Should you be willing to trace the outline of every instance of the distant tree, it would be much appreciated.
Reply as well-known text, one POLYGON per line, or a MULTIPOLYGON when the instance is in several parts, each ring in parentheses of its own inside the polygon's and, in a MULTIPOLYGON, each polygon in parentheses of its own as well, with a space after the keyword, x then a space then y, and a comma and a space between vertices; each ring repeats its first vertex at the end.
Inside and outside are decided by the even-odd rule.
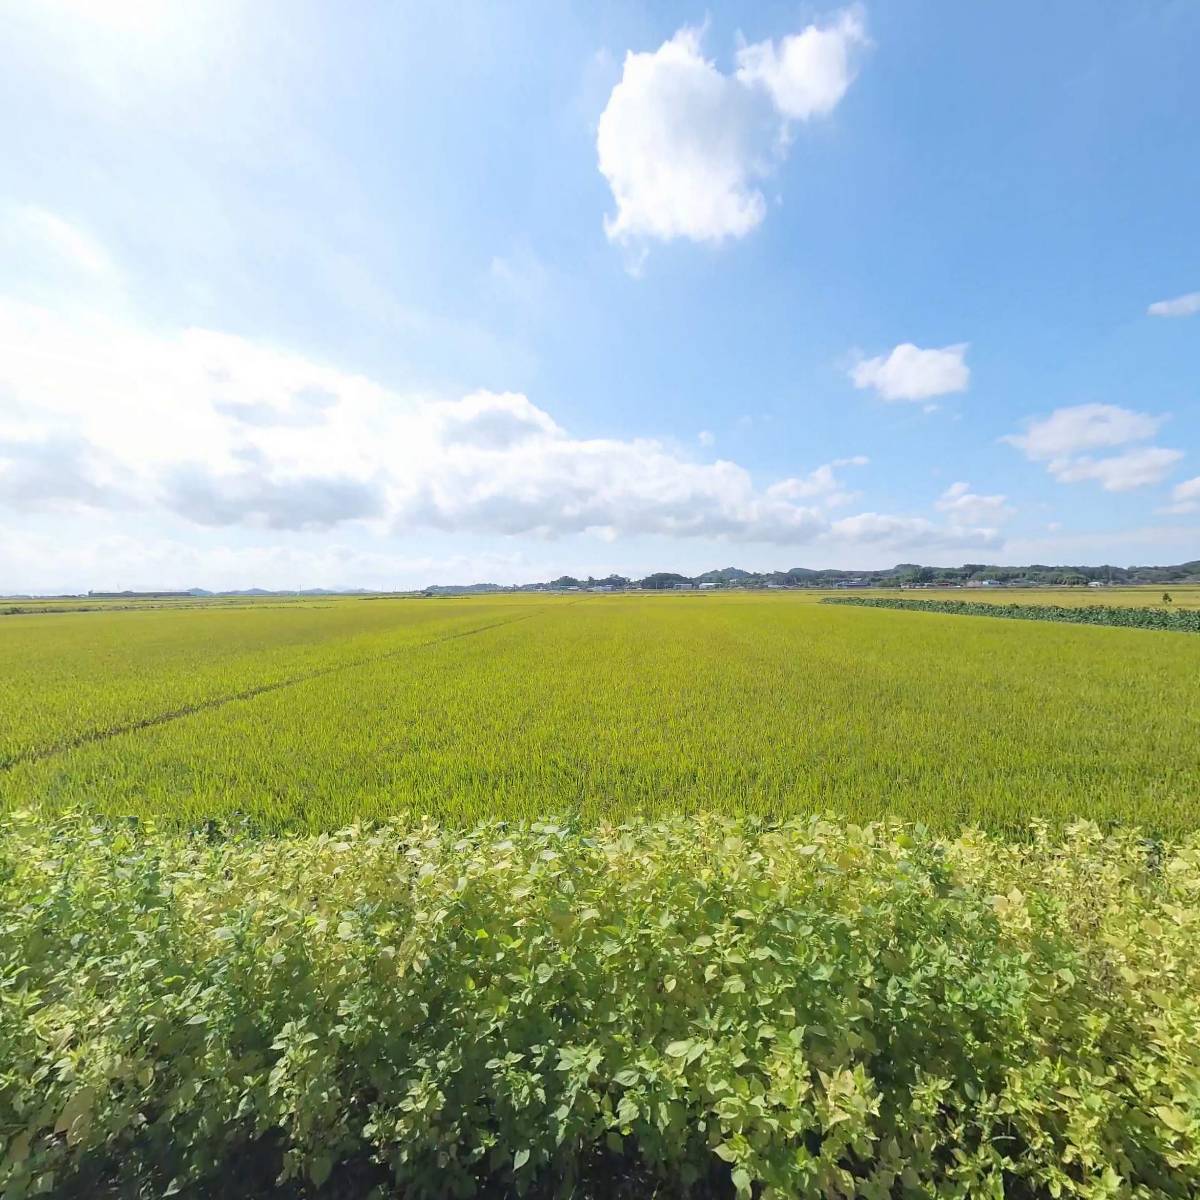
POLYGON ((1172 598, 1169 592, 1164 592, 1162 599, 1163 604, 1168 604, 1172 603, 1172 598))
POLYGON ((689 582, 688 578, 679 574, 670 572, 656 572, 644 578, 641 582, 642 589, 659 589, 666 588, 678 583, 689 582))

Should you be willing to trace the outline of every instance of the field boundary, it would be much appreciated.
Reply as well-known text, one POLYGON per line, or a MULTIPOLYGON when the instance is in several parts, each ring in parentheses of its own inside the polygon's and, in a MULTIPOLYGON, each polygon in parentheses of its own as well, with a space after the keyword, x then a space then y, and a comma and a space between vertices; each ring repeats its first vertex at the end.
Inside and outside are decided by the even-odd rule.
POLYGON ((915 600, 874 597, 826 597, 821 600, 822 604, 937 613, 947 615, 977 616, 1091 625, 1098 626, 1200 633, 1200 611, 1090 605, 1077 607, 1058 605, 1010 604, 949 600, 915 600))
POLYGON ((83 733, 50 746, 17 753, 0 761, 0 774, 24 765, 44 761, 86 746, 162 725, 239 701, 251 699, 319 678, 384 662, 420 650, 533 618, 553 606, 543 605, 520 615, 463 630, 456 630, 434 638, 410 644, 376 655, 341 662, 210 698, 136 720, 83 733))

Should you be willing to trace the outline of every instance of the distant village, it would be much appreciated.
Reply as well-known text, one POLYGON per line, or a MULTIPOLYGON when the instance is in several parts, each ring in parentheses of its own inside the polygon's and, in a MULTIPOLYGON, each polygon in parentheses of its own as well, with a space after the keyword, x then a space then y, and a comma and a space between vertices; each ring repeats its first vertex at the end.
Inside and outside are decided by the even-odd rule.
POLYGON ((613 574, 602 578, 562 576, 550 581, 508 586, 485 583, 466 585, 430 585, 420 593, 427 596, 465 594, 496 591, 528 592, 705 591, 719 589, 840 589, 895 588, 903 590, 956 588, 973 589, 1051 587, 1102 587, 1200 583, 1200 560, 1172 566, 1002 566, 983 564, 965 564, 960 567, 935 567, 901 563, 889 569, 857 572, 828 569, 793 568, 786 571, 758 573, 731 567, 713 570, 691 577, 671 572, 655 572, 638 579, 613 574))
POLYGON ((5 600, 57 599, 103 601, 185 601, 216 597, 233 598, 356 596, 366 598, 402 595, 432 597, 504 592, 553 592, 708 591, 720 589, 815 589, 826 590, 884 588, 907 590, 959 588, 982 589, 1049 587, 1125 587, 1141 585, 1200 585, 1200 559, 1169 566, 1004 566, 968 563, 956 568, 903 564, 880 570, 856 571, 794 567, 786 571, 753 572, 734 567, 711 570, 692 577, 660 570, 639 579, 613 574, 600 578, 563 575, 548 581, 514 585, 487 583, 432 585, 418 589, 312 588, 270 590, 259 588, 217 591, 196 587, 185 590, 156 590, 94 591, 35 596, 24 594, 2 595, 5 600))

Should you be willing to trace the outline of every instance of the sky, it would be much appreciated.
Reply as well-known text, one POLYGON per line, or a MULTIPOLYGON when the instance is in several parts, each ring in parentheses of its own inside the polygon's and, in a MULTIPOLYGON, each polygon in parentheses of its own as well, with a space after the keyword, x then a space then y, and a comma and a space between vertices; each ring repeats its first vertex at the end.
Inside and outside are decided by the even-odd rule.
POLYGON ((884 4, 555 3, 335 6, 298 0, 2 0, 0 37, 0 593, 191 587, 372 587, 677 571, 983 563, 1169 563, 1200 558, 1200 6, 1190 0, 884 4))

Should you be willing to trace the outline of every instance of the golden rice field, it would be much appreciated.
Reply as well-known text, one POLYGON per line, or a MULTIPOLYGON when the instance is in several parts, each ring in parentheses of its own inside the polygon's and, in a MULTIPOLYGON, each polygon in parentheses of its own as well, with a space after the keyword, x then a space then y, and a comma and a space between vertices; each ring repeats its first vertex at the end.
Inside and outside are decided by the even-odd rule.
MULTIPOLYGON (((270 829, 331 829, 361 817, 424 812, 455 823, 556 813, 608 820, 697 810, 782 816, 817 811, 864 819, 892 814, 949 830, 968 822, 1009 831, 1040 817, 1059 823, 1079 815, 1172 833, 1196 827, 1200 809, 1200 636, 824 606, 815 592, 722 592, 669 595, 507 595, 448 600, 388 599, 242 603, 11 616, 0 619, 0 805, 80 809, 188 823, 239 812, 270 829)), ((996 599, 1066 603, 1064 590, 1004 591, 996 599)), ((1132 603, 1128 589, 1079 590, 1080 602, 1132 603)), ((1159 603, 1162 591, 1138 591, 1139 603, 1159 603)), ((1179 588, 1176 603, 1196 603, 1179 588)))

